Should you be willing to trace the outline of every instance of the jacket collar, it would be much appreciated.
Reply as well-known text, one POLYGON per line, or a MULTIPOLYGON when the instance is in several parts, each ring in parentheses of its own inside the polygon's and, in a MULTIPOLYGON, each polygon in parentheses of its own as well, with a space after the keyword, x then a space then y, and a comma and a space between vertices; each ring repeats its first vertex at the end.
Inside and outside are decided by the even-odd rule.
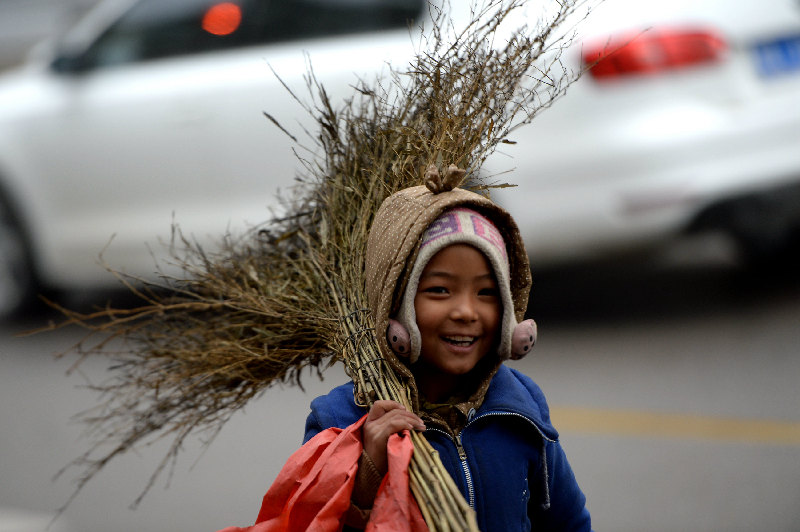
POLYGON ((517 414, 523 416, 533 423, 546 438, 554 441, 558 439, 558 433, 551 423, 549 411, 544 395, 540 388, 531 380, 522 374, 502 364, 497 370, 486 393, 483 403, 472 418, 472 420, 485 415, 498 414, 517 414))

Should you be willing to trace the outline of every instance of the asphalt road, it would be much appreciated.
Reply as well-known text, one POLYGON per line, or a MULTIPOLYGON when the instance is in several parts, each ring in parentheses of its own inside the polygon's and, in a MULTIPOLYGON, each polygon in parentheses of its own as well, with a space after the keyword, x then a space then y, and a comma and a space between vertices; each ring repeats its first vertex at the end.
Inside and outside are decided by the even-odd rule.
MULTIPOLYGON (((567 271, 535 273, 531 313, 540 325, 540 341, 531 356, 514 365, 537 379, 548 397, 569 458, 588 499, 597 531, 798 531, 800 520, 800 284, 794 276, 754 275, 722 262, 661 269, 638 265, 586 266, 567 271)), ((305 390, 275 387, 233 419, 204 453, 199 439, 190 444, 169 474, 158 480, 136 510, 129 509, 166 450, 164 441, 115 460, 80 493, 50 530, 55 532, 194 531, 252 524, 262 496, 288 455, 299 445, 309 400, 346 379, 338 368, 332 368, 322 383, 309 375, 305 390)), ((44 312, 0 328, 0 531, 40 531, 68 498, 81 469, 69 469, 55 482, 52 476, 89 447, 81 426, 69 421, 75 413, 98 404, 96 395, 78 385, 107 378, 104 361, 88 360, 70 375, 65 374, 76 358, 53 359, 81 338, 81 331, 69 330, 21 338, 14 334, 40 325, 54 315, 44 312)))

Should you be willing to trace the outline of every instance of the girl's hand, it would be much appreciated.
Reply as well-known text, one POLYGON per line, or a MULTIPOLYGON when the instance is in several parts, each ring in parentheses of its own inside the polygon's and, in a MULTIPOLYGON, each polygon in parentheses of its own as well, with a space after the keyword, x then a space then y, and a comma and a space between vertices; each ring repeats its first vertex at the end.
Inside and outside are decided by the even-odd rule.
POLYGON ((403 405, 393 401, 382 400, 373 403, 362 429, 365 451, 381 474, 385 474, 387 470, 387 444, 390 435, 407 430, 425 430, 425 425, 419 417, 405 409, 403 405))

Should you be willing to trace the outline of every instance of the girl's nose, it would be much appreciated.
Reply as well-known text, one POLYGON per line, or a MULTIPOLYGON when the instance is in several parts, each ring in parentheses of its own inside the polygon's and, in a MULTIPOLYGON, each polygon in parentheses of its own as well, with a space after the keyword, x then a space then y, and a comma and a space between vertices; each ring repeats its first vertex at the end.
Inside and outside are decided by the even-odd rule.
POLYGON ((474 321, 478 319, 476 301, 471 297, 466 295, 456 299, 450 315, 454 320, 461 321, 474 321))

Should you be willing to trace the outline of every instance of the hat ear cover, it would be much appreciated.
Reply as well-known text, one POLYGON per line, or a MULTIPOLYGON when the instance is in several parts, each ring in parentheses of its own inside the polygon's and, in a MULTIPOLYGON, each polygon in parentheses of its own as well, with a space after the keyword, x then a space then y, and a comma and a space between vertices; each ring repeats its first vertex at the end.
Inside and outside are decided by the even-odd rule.
MULTIPOLYGON (((538 329, 535 321, 531 319, 527 319, 517 324, 514 328, 512 335, 510 359, 514 360, 518 360, 527 355, 535 344, 538 333, 538 329)), ((387 330, 387 341, 395 354, 401 357, 409 357, 411 350, 411 344, 410 335, 407 329, 399 322, 390 318, 387 330)))
POLYGON ((538 329, 535 321, 531 319, 527 319, 517 324, 514 328, 512 335, 510 359, 514 360, 518 360, 524 357, 532 348, 535 344, 538 333, 538 329))
POLYGON ((411 350, 411 340, 408 330, 399 322, 393 319, 389 319, 386 336, 389 346, 396 355, 403 357, 409 357, 411 350))

